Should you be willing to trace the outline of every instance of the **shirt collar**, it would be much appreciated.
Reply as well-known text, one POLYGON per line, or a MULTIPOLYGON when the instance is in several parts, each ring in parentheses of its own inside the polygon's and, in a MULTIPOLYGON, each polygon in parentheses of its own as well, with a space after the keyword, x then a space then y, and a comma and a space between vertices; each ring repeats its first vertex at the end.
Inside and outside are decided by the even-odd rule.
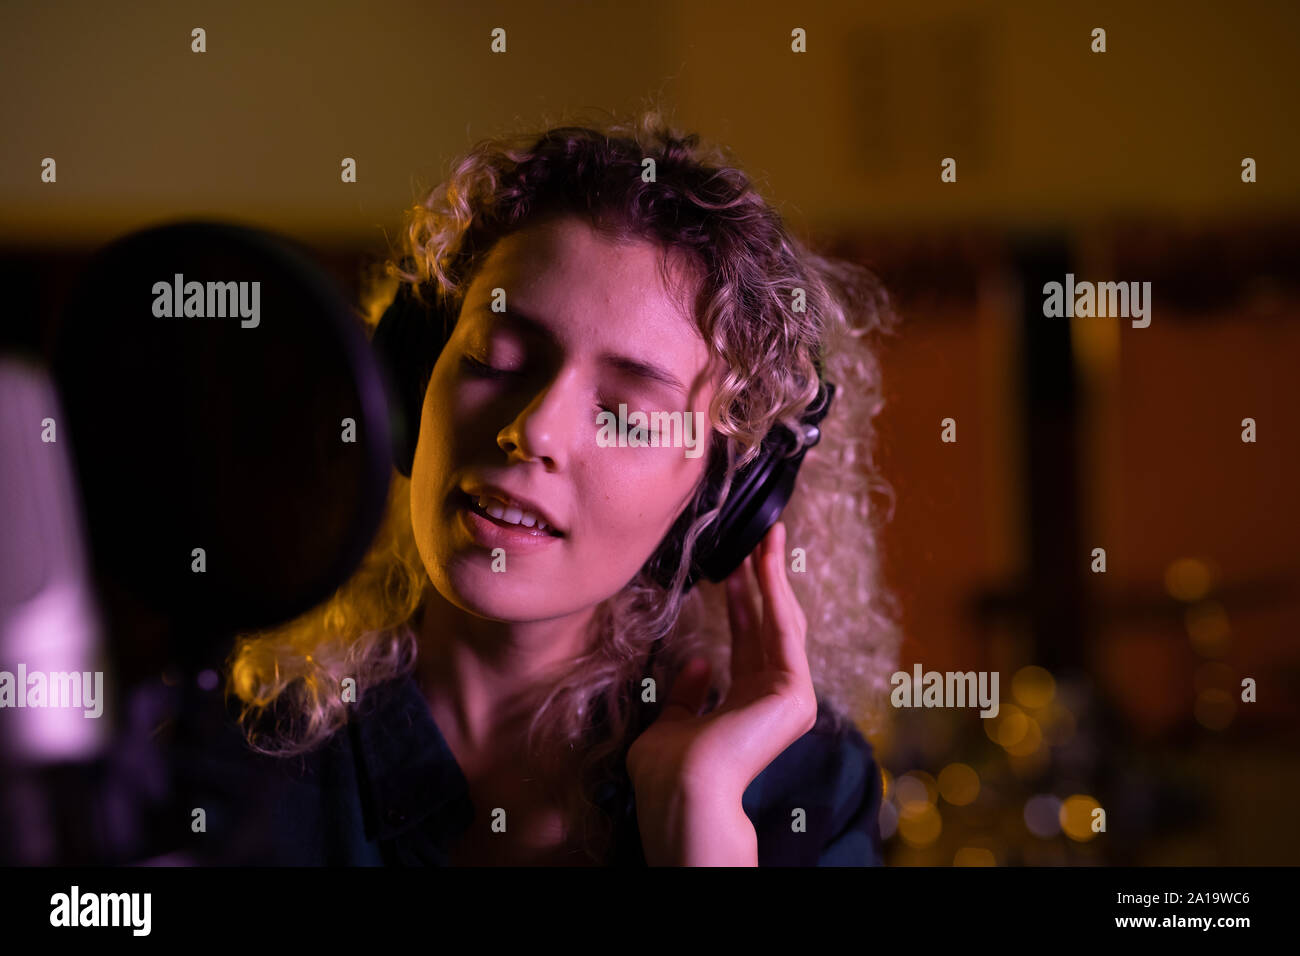
POLYGON ((443 837, 457 837, 474 819, 467 781, 432 716, 429 706, 412 675, 378 686, 365 694, 353 713, 353 733, 362 774, 361 789, 369 797, 371 824, 379 840, 386 840, 415 827, 431 817, 444 822, 443 837))
MULTIPOLYGON (((350 725, 371 829, 378 840, 388 840, 421 826, 432 827, 431 835, 445 848, 459 838, 475 819, 467 780, 432 715, 429 705, 412 674, 370 689, 352 711, 350 725)), ((599 806, 617 819, 632 811, 632 790, 627 780, 604 783, 596 797, 599 806)))

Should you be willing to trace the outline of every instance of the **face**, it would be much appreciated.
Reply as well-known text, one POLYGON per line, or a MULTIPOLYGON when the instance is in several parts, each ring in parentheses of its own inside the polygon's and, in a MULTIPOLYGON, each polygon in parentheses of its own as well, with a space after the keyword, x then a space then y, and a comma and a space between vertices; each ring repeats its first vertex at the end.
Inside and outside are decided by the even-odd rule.
POLYGON ((689 281, 666 287, 659 269, 663 251, 649 242, 615 243, 576 218, 564 217, 533 224, 498 241, 467 291, 459 320, 432 373, 425 399, 411 479, 411 512, 416 543, 433 584, 448 601, 476 615, 502 621, 541 621, 589 610, 624 587, 652 555, 689 501, 705 469, 712 432, 707 415, 716 367, 686 308, 689 281), (603 447, 601 411, 618 414, 621 402, 632 412, 680 412, 683 423, 704 423, 703 433, 690 432, 695 449, 667 446, 667 434, 656 447, 603 447), (509 523, 533 519, 496 500, 481 514, 477 495, 507 496, 545 518, 558 534, 509 523))

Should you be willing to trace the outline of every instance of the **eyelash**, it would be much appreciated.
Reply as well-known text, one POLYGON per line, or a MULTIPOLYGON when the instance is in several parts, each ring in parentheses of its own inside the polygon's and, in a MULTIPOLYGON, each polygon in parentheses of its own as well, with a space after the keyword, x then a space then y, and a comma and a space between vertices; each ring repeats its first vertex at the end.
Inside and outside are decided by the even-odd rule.
POLYGON ((498 369, 470 356, 465 356, 464 361, 465 366, 475 374, 483 378, 496 379, 503 379, 515 373, 510 370, 498 369))
MULTIPOLYGON (((476 376, 491 380, 500 380, 508 378, 519 373, 512 370, 497 369, 471 356, 465 356, 463 360, 465 366, 476 376)), ((615 410, 609 408, 602 404, 598 404, 597 408, 601 411, 617 414, 615 410)))

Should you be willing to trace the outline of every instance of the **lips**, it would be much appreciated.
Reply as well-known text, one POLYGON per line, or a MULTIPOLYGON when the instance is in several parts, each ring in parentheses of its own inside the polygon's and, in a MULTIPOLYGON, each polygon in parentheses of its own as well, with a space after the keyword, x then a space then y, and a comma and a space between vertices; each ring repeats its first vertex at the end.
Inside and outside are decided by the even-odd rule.
MULTIPOLYGON (((461 490, 466 499, 466 506, 474 506, 480 497, 495 499, 502 507, 514 508, 531 513, 546 523, 549 527, 551 536, 558 537, 565 537, 566 533, 550 512, 529 498, 506 490, 501 487, 484 483, 471 482, 464 485, 461 490)), ((528 530, 523 526, 518 526, 523 530, 528 530)))
POLYGON ((475 505, 474 499, 464 492, 457 492, 450 497, 455 506, 454 523, 475 545, 492 551, 495 558, 497 549, 503 549, 508 555, 519 556, 544 552, 561 546, 564 537, 558 534, 539 531, 522 525, 513 525, 484 513, 475 505))

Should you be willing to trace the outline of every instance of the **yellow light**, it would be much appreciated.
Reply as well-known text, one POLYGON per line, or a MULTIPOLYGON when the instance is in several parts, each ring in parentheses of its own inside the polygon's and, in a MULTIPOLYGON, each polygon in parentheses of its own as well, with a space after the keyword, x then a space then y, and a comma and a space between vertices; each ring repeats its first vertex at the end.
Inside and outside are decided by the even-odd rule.
POLYGON ((1004 747, 1010 755, 1023 757, 1030 755, 1037 751, 1042 742, 1043 736, 1038 722, 1032 718, 1024 717, 1025 725, 1025 730, 1015 742, 1004 747))
POLYGON ((936 780, 933 776, 926 772, 921 770, 915 770, 910 773, 926 787, 926 797, 928 802, 932 805, 936 805, 938 801, 939 795, 938 785, 936 780))
POLYGON ((993 867, 997 865, 995 856, 991 850, 975 847, 962 847, 955 855, 953 865, 971 867, 993 867))
POLYGON ((1021 710, 1013 705, 1003 704, 997 722, 995 742, 1008 749, 1020 742, 1028 732, 1029 720, 1021 710))
POLYGON ((906 811, 911 808, 919 808, 933 805, 935 801, 935 795, 930 786, 922 777, 930 776, 919 771, 912 771, 899 777, 895 788, 897 801, 901 811, 906 811))
POLYGON ((904 842, 915 848, 924 848, 933 844, 938 838, 942 830, 942 822, 940 814, 934 806, 928 804, 918 807, 913 803, 899 814, 898 831, 904 842))
POLYGON ((1228 649, 1230 630, 1226 609, 1221 603, 1212 601, 1203 601, 1188 608, 1185 613, 1185 623, 1192 645, 1196 652, 1206 657, 1219 657, 1224 655, 1228 649))
POLYGON ((1218 688, 1209 688, 1198 693, 1193 712, 1198 723, 1210 730, 1223 730, 1232 722, 1235 712, 1235 701, 1232 695, 1218 688))
POLYGON ((1047 706, 1055 694, 1055 681, 1052 675, 1045 669, 1034 664, 1020 669, 1012 679, 1012 694, 1022 706, 1035 709, 1047 706))
POLYGON ((1172 562, 1165 571, 1165 584, 1167 592, 1176 599, 1189 602, 1201 600, 1209 591, 1211 584, 1211 573, 1209 567, 1202 561, 1191 558, 1182 558, 1172 562))
POLYGON ((1093 813, 1101 806, 1093 797, 1086 795, 1072 795, 1062 803, 1059 814, 1061 827, 1068 837, 1078 842, 1087 842, 1099 835, 1093 831, 1093 813))
POLYGON ((963 763, 953 763, 942 769, 938 778, 939 792, 948 803, 958 806, 964 806, 973 802, 978 795, 980 788, 979 776, 973 768, 963 763))
POLYGON ((1001 718, 1013 705, 1004 701, 1000 706, 999 717, 981 718, 980 722, 986 734, 993 743, 999 743, 998 730, 999 722, 1001 718))

